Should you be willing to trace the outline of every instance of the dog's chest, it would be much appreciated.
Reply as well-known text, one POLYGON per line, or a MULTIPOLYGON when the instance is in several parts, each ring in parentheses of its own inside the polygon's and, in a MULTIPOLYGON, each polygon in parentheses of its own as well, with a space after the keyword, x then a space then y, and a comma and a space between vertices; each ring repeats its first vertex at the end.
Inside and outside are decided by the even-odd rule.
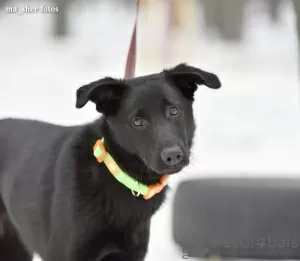
POLYGON ((161 206, 164 201, 165 197, 165 191, 163 191, 159 194, 149 200, 145 200, 142 196, 136 197, 129 191, 124 191, 124 194, 120 193, 113 202, 113 207, 116 217, 119 221, 124 218, 124 222, 134 223, 132 224, 140 223, 141 221, 150 219, 161 206))

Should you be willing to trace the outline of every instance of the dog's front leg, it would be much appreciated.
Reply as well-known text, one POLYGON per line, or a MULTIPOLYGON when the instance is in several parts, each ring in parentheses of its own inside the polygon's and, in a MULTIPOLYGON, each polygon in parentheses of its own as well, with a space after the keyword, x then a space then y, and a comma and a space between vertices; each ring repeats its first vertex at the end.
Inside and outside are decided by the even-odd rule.
POLYGON ((148 248, 150 232, 150 219, 137 226, 131 230, 125 232, 121 238, 118 245, 122 246, 123 251, 119 253, 115 253, 108 256, 100 261, 144 261, 148 248))
POLYGON ((115 254, 110 255, 100 261, 144 261, 146 253, 147 253, 147 246, 146 248, 141 246, 141 248, 135 248, 127 252, 115 254))

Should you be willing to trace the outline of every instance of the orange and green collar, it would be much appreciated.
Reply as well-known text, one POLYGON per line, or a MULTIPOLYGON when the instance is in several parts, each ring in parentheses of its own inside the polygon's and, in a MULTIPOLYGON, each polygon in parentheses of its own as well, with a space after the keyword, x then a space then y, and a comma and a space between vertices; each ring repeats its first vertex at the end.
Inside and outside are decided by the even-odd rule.
POLYGON ((168 179, 168 175, 163 175, 159 182, 148 186, 139 182, 120 169, 120 168, 112 157, 106 150, 104 144, 104 138, 100 139, 102 140, 97 140, 93 148, 94 155, 99 163, 104 163, 108 169, 118 181, 131 190, 133 195, 137 197, 141 194, 143 198, 147 200, 151 198, 163 190, 163 189, 167 184, 168 179))

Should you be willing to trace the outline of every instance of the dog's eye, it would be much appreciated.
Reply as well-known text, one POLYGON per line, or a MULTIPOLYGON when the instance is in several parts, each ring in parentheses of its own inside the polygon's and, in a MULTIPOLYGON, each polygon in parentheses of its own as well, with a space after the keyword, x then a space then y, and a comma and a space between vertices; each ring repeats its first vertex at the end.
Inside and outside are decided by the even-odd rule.
POLYGON ((137 127, 141 127, 145 125, 145 121, 141 118, 139 117, 135 117, 132 122, 133 126, 137 127))
POLYGON ((174 106, 173 106, 169 108, 169 112, 170 116, 174 116, 178 115, 179 111, 178 107, 174 106))

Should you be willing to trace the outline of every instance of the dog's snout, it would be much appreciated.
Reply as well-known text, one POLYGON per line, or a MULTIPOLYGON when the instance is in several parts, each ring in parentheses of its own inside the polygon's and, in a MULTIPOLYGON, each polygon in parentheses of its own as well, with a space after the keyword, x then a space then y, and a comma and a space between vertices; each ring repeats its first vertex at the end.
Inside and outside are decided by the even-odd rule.
POLYGON ((161 152, 161 158, 166 164, 171 166, 175 165, 179 163, 183 160, 183 153, 182 149, 178 146, 174 146, 166 148, 161 152))

